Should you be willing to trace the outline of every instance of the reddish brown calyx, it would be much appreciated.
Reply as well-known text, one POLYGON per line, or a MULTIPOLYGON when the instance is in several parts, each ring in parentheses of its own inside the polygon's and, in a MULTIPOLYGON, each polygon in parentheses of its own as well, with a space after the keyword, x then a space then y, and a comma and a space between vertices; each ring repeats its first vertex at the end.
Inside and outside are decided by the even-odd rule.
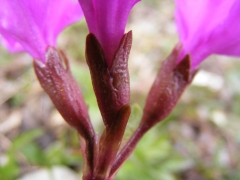
POLYGON ((54 47, 48 47, 46 54, 46 64, 44 64, 40 61, 36 60, 34 62, 34 66, 35 72, 40 83, 42 87, 49 96, 57 109, 60 113, 66 122, 77 130, 80 135, 85 141, 86 146, 85 152, 87 153, 87 157, 86 161, 89 171, 92 171, 94 164, 94 159, 96 136, 88 115, 87 107, 85 103, 79 88, 75 80, 72 76, 70 71, 69 64, 67 59, 62 52, 58 52, 54 47))
POLYGON ((167 116, 169 115, 177 103, 182 94, 185 89, 191 82, 193 78, 197 71, 191 72, 191 63, 189 55, 186 55, 178 64, 176 63, 179 56, 180 48, 176 47, 172 52, 168 58, 164 61, 151 88, 147 98, 140 127, 148 130, 157 123, 163 120, 167 116))
POLYGON ((94 90, 97 100, 99 108, 101 112, 106 129, 108 130, 113 122, 113 121, 116 116, 118 111, 125 105, 129 104, 130 96, 129 74, 128 71, 128 57, 130 52, 132 41, 132 35, 131 31, 125 34, 122 39, 120 43, 119 47, 116 53, 111 67, 108 67, 102 48, 100 44, 95 35, 90 33, 87 37, 86 42, 86 55, 87 63, 89 67, 91 75, 94 90))

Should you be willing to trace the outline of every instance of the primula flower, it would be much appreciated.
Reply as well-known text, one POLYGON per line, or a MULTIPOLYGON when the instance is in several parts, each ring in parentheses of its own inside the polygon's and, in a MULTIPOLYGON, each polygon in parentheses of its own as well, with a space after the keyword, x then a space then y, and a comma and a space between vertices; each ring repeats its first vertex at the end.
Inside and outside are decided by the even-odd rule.
POLYGON ((135 4, 141 0, 78 0, 83 10, 87 23, 90 32, 94 34, 97 38, 101 45, 103 49, 108 66, 111 66, 115 54, 119 46, 120 41, 123 36, 125 29, 126 24, 130 11, 135 4))
POLYGON ((181 43, 183 44, 182 57, 186 54, 190 54, 192 63, 192 69, 195 69, 201 61, 202 61, 208 56, 212 54, 218 54, 234 56, 240 56, 240 18, 239 14, 240 10, 240 0, 175 0, 176 6, 175 17, 180 38, 181 43))
POLYGON ((48 45, 52 46, 56 46, 56 39, 58 34, 67 26, 79 20, 83 16, 81 9, 77 1, 71 0, 0 0, 0 26, 1 42, 10 52, 14 52, 22 50, 26 51, 31 54, 34 59, 38 59, 45 63, 45 50, 48 45))

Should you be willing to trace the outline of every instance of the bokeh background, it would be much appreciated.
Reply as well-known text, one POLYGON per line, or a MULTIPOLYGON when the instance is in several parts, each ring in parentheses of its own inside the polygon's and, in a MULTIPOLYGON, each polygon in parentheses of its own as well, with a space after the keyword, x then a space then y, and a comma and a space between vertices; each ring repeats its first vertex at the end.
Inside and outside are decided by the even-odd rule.
MULTIPOLYGON (((193 83, 186 90, 178 104, 169 117, 162 123, 157 125, 147 133, 138 145, 134 153, 119 171, 116 180, 222 180, 240 180, 240 174, 240 74, 240 59, 220 56, 211 56, 202 63, 200 70, 193 83)), ((64 179, 80 179, 83 163, 76 132, 66 124, 40 86, 33 71, 31 57, 25 53, 9 54, 4 48, 0 46, 0 180, 28 180, 26 178, 46 180, 40 175, 44 170, 51 174, 52 179, 57 180, 55 173, 60 174, 64 172, 71 173, 64 179)), ((125 136, 126 141, 136 127, 140 119, 146 96, 162 61, 166 58, 178 41, 178 37, 174 21, 174 2, 167 0, 143 0, 133 8, 126 30, 133 30, 133 45, 129 62, 129 68, 131 76, 131 97, 132 113, 125 136)), ((58 47, 64 50, 70 60, 72 72, 78 82, 89 108, 89 112, 96 131, 101 134, 103 126, 93 92, 88 68, 84 59, 85 38, 88 32, 84 19, 65 30, 58 39, 58 47)))

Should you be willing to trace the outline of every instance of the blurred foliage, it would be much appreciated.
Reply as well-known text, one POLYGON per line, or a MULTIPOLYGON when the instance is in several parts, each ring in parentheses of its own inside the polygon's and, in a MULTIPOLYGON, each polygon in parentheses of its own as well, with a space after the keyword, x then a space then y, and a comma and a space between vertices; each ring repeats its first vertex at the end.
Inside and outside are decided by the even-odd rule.
POLYGON ((188 162, 177 152, 170 146, 172 146, 170 137, 165 127, 166 127, 167 123, 163 123, 162 125, 154 128, 146 134, 138 145, 133 154, 120 170, 117 175, 117 179, 121 180, 122 179, 130 180, 145 179, 156 179, 171 180, 175 179, 174 177, 174 173, 178 172, 188 166, 188 162))
MULTIPOLYGON (((70 151, 70 147, 73 148, 72 143, 71 145, 63 140, 66 140, 66 134, 62 140, 58 142, 53 142, 50 146, 45 149, 41 148, 36 140, 44 134, 44 130, 39 128, 40 129, 36 129, 24 132, 12 140, 12 145, 6 153, 6 162, 0 166, 0 180, 10 180, 15 179, 20 176, 22 166, 27 166, 25 167, 32 166, 45 167, 49 168, 55 165, 65 165, 73 167, 77 164, 78 165, 82 162, 82 158, 79 152, 75 153, 70 151)), ((76 140, 76 135, 74 135, 76 140)))

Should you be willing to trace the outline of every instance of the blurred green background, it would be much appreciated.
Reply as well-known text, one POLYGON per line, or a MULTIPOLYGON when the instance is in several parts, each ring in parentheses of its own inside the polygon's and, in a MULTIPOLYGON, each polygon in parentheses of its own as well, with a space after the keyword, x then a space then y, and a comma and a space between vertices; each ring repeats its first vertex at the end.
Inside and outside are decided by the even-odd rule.
MULTIPOLYGON (((202 64, 199 72, 191 86, 187 88, 177 106, 171 114, 163 123, 159 124, 146 134, 137 147, 134 153, 122 167, 116 176, 116 180, 240 180, 240 174, 240 120, 240 60, 234 58, 215 56, 211 56, 202 64)), ((48 97, 40 87, 33 71, 31 57, 25 53, 9 54, 4 48, 0 46, 0 155, 0 180, 14 180, 42 168, 50 168, 61 165, 74 171, 80 178, 83 164, 77 133, 67 125, 55 109, 48 97)), ((131 77, 131 97, 132 113, 125 136, 125 141, 135 129, 140 119, 146 96, 162 60, 164 60, 178 41, 178 37, 173 17, 174 5, 172 1, 162 0, 149 0, 136 4, 130 16, 126 30, 133 30, 133 45, 129 62, 129 69, 131 77)), ((84 19, 80 22, 65 30, 58 39, 59 48, 64 50, 70 60, 72 72, 78 82, 89 108, 89 112, 96 131, 101 134, 103 126, 93 92, 88 68, 84 59, 85 38, 88 32, 84 19)))

